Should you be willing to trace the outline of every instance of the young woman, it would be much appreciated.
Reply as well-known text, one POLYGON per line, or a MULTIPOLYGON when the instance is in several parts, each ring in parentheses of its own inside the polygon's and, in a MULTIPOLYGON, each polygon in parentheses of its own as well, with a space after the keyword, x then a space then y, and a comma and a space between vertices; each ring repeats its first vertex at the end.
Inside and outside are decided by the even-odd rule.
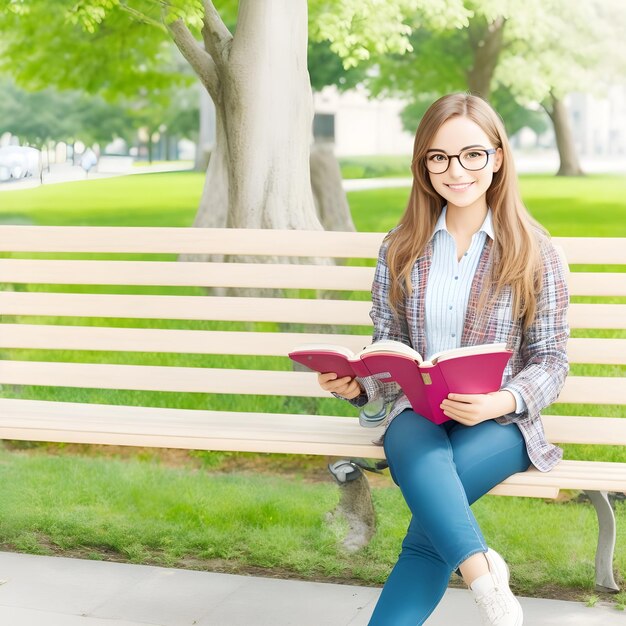
POLYGON ((398 226, 387 235, 381 248, 372 289, 374 340, 395 339, 410 345, 427 358, 437 351, 468 345, 504 342, 513 350, 500 390, 489 394, 452 394, 441 404, 450 421, 438 426, 415 412, 397 385, 370 378, 339 378, 331 373, 318 375, 321 387, 359 406, 382 400, 389 408, 382 440, 393 481, 398 484, 413 516, 398 560, 385 585, 369 626, 413 626, 424 623, 442 598, 452 572, 460 573, 474 596, 485 625, 522 626, 522 608, 509 588, 509 569, 501 556, 487 545, 469 505, 512 474, 524 471, 532 464, 541 471, 549 471, 562 458, 562 451, 546 441, 539 412, 557 398, 569 369, 566 355, 568 294, 565 269, 545 230, 529 215, 520 198, 511 150, 500 118, 484 100, 468 94, 450 94, 434 102, 423 117, 415 137, 412 170, 414 179, 408 206, 398 226))

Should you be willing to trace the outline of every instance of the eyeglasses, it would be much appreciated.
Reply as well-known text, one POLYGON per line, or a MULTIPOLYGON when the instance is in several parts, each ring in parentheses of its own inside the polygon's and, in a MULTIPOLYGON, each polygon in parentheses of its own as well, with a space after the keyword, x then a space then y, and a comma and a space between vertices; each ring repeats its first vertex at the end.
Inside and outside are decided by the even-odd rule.
POLYGON ((424 162, 427 169, 430 173, 439 174, 446 172, 450 165, 451 159, 456 158, 461 166, 468 171, 476 171, 485 168, 489 159, 489 155, 497 153, 495 148, 485 149, 469 148, 456 155, 448 155, 445 153, 436 151, 430 152, 424 157, 424 162))

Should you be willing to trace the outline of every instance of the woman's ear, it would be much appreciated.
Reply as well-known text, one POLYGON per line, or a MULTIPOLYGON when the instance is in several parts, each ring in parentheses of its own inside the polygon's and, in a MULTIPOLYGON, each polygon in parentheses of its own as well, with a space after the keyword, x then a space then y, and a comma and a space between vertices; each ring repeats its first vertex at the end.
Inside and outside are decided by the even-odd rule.
POLYGON ((493 172, 497 172, 500 168, 502 164, 503 158, 503 152, 501 148, 496 148, 496 152, 494 156, 494 163, 493 172))

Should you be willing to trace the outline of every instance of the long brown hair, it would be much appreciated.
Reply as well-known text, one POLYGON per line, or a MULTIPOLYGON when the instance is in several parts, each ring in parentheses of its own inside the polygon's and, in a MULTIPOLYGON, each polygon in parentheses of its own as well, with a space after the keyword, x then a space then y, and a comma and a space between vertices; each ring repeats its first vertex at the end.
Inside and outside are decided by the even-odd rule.
POLYGON ((425 113, 416 132, 411 168, 413 175, 413 183, 407 207, 398 226, 387 237, 387 263, 391 278, 390 305, 398 316, 403 309, 404 300, 412 291, 411 270, 416 259, 423 254, 445 202, 432 186, 424 160, 426 154, 437 131, 449 119, 459 116, 467 117, 483 129, 494 147, 502 149, 502 164, 495 173, 486 195, 487 205, 491 208, 495 235, 492 252, 494 259, 490 276, 486 277, 486 288, 481 291, 478 308, 484 308, 488 294, 495 298, 507 285, 511 287, 513 319, 523 318, 523 327, 527 328, 534 318, 536 311, 536 296, 541 287, 542 266, 537 231, 547 236, 547 232, 530 214, 522 202, 518 187, 511 148, 501 119, 488 103, 479 97, 465 93, 455 93, 444 96, 433 103, 425 113))

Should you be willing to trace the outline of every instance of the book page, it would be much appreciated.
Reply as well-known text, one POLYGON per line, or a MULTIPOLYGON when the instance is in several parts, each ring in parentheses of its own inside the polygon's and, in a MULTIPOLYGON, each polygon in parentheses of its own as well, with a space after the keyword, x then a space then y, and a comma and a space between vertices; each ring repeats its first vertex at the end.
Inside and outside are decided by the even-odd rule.
POLYGON ((393 340, 382 340, 373 343, 357 353, 357 356, 363 356, 369 354, 382 353, 380 352, 404 355, 420 363, 423 360, 420 354, 412 348, 401 342, 393 340))
POLYGON ((481 354, 494 353, 506 351, 506 343, 483 344, 463 347, 443 351, 433 354, 427 364, 434 364, 448 359, 457 357, 481 354))
POLYGON ((329 344, 313 343, 315 344, 301 344, 295 347, 291 352, 327 352, 339 354, 346 357, 348 359, 353 359, 355 355, 353 351, 345 346, 329 344))

